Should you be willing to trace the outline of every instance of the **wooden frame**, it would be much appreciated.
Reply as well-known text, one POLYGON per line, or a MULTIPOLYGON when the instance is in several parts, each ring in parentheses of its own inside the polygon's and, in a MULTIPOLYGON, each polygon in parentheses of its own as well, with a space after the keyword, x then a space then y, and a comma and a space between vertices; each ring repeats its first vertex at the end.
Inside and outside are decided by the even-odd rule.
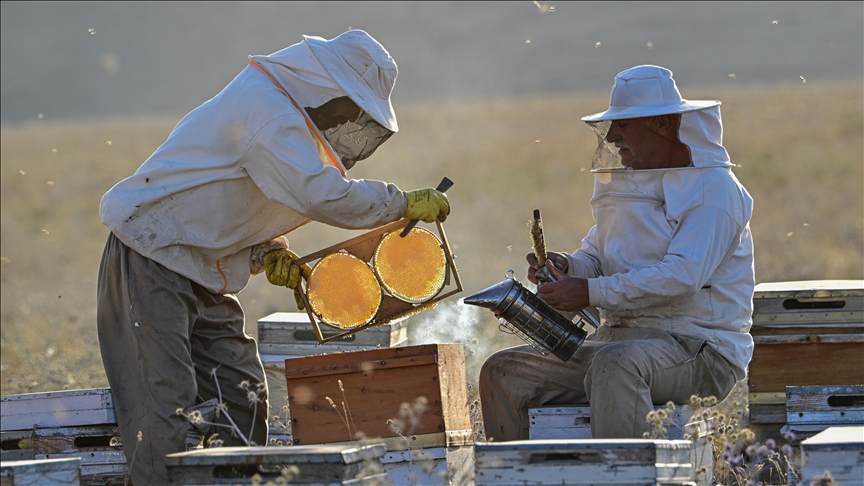
MULTIPOLYGON (((390 295, 382 285, 382 298, 381 305, 372 320, 362 325, 328 337, 324 337, 316 317, 311 308, 306 295, 306 284, 301 280, 299 284, 300 292, 307 313, 319 344, 347 337, 362 330, 388 323, 412 311, 420 311, 426 306, 433 304, 462 291, 463 288, 443 226, 440 222, 436 221, 438 233, 446 259, 446 270, 444 283, 438 294, 419 304, 411 304, 390 295), (455 289, 446 290, 451 284, 451 274, 455 285, 455 289)), ((371 260, 378 245, 385 234, 405 227, 411 220, 403 219, 375 229, 369 232, 304 256, 294 262, 299 265, 306 264, 337 252, 344 251, 359 258, 368 264, 371 260)), ((325 323, 329 328, 336 328, 325 323)))

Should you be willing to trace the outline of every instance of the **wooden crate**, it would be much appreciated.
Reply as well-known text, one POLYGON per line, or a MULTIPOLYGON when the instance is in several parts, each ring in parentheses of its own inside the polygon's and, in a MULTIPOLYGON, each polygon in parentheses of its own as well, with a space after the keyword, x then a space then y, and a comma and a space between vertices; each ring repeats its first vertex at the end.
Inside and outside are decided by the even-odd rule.
POLYGON ((7 461, 30 460, 35 458, 32 441, 32 430, 21 430, 19 431, 6 431, 0 432, 0 461, 7 461))
POLYGON ((803 441, 800 446, 802 460, 800 484, 809 485, 817 477, 829 471, 834 480, 834 484, 850 486, 864 486, 864 426, 831 427, 813 437, 803 441))
MULTIPOLYGON (((271 435, 290 440, 290 427, 287 416, 287 386, 285 376, 285 360, 289 358, 368 349, 399 347, 407 344, 407 323, 403 321, 371 328, 339 340, 329 341, 319 345, 314 331, 306 313, 298 313, 278 312, 258 320, 258 349, 266 373, 269 391, 270 416, 269 426, 271 435), (275 415, 281 416, 278 421, 271 419, 275 415)), ((325 338, 331 337, 342 332, 337 330, 322 331, 325 338)))
POLYGON ((286 376, 289 395, 290 420, 295 444, 312 444, 348 441, 355 438, 354 431, 361 433, 366 437, 391 439, 387 450, 396 450, 401 443, 429 446, 465 445, 453 441, 459 436, 463 442, 470 436, 471 428, 468 405, 464 352, 461 344, 430 344, 425 345, 351 352, 331 355, 293 358, 286 361, 286 376), (426 397, 426 406, 415 425, 406 424, 402 434, 417 441, 403 440, 388 424, 388 420, 397 419, 404 403, 410 409, 420 397, 426 397), (331 398, 338 408, 333 407, 326 398, 331 398))
POLYGON ((64 458, 63 459, 37 460, 6 461, 0 462, 0 486, 55 486, 65 485, 76 486, 80 485, 80 458, 64 458))
POLYGON ((170 485, 202 485, 249 484, 255 475, 260 476, 262 481, 274 481, 283 476, 283 469, 287 469, 286 473, 289 484, 348 485, 382 484, 386 477, 379 461, 386 451, 382 443, 364 446, 318 445, 283 447, 232 447, 204 449, 167 455, 166 460, 170 485))
POLYGON ((787 387, 786 410, 786 425, 782 428, 783 433, 791 432, 795 438, 791 442, 796 444, 823 431, 829 427, 858 424, 864 424, 864 385, 849 386, 787 387))
POLYGON ((122 443, 117 425, 100 425, 46 428, 34 428, 32 439, 36 460, 71 458, 81 458, 81 484, 95 485, 124 484, 129 473, 126 458, 122 449, 122 443))
POLYGON ((695 470, 690 462, 692 443, 688 441, 651 440, 643 439, 604 439, 576 440, 519 441, 496 443, 479 443, 475 445, 476 463, 475 477, 477 486, 534 485, 593 485, 610 484, 621 485, 638 484, 693 485, 695 470))
POLYGON ((5 431, 31 430, 35 427, 66 427, 84 425, 116 424, 112 395, 109 388, 97 388, 2 396, 0 400, 0 430, 5 431))

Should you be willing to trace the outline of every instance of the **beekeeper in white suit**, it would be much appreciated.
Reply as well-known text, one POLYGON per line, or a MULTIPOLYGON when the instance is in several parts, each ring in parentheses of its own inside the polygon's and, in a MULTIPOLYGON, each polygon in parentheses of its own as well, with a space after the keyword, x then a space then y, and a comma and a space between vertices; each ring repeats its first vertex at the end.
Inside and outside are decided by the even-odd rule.
MULTIPOLYGON (((561 311, 577 311, 590 306, 599 307, 604 322, 567 363, 552 355, 544 357, 528 346, 505 349, 491 356, 482 368, 479 382, 486 435, 491 439, 502 441, 528 438, 528 408, 556 404, 591 403, 591 430, 594 438, 641 438, 650 428, 645 416, 659 403, 687 403, 691 396, 725 398, 738 380, 742 380, 754 346, 750 334, 754 280, 753 244, 749 227, 753 200, 731 171, 733 166, 723 145, 719 101, 689 101, 682 98, 669 70, 648 65, 635 67, 616 75, 608 111, 581 118, 597 132, 599 144, 593 163, 595 185, 591 203, 595 224, 573 254, 549 253, 545 270, 558 280, 540 285, 537 292, 548 304, 561 311)), ((533 254, 528 256, 530 280, 536 284, 537 261, 533 254)))
MULTIPOLYGON (((450 209, 447 197, 431 188, 405 192, 392 184, 370 180, 347 180, 344 173, 399 130, 390 99, 398 68, 386 50, 365 32, 354 29, 331 40, 305 36, 303 41, 269 56, 257 56, 225 89, 182 119, 167 139, 133 175, 114 186, 101 200, 101 221, 111 230, 100 267, 98 290, 98 324, 100 348, 134 485, 167 484, 165 454, 182 451, 189 421, 178 412, 220 395, 233 421, 250 442, 263 446, 267 439, 267 399, 264 374, 254 340, 244 333, 244 313, 234 294, 245 287, 250 276, 264 271, 271 283, 295 289, 308 268, 299 268, 284 235, 312 220, 349 229, 373 228, 402 218, 444 221, 450 209)), ((225 446, 245 443, 226 428, 215 428, 225 446)), ((225 413, 217 421, 228 424, 225 413)))

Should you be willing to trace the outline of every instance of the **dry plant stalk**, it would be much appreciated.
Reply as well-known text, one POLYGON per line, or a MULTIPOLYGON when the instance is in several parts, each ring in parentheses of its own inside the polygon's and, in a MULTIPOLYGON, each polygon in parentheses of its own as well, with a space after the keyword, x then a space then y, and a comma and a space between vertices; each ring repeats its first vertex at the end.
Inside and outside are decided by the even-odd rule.
POLYGON ((542 226, 542 222, 539 209, 535 209, 533 213, 534 218, 531 225, 530 234, 534 253, 540 267, 544 267, 546 260, 546 249, 542 226))

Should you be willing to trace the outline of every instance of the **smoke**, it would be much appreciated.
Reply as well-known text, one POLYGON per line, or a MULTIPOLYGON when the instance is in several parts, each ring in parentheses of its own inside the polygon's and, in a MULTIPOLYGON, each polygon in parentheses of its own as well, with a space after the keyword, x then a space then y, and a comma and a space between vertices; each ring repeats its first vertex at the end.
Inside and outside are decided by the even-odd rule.
POLYGON ((409 322, 409 341, 412 345, 454 343, 463 345, 466 361, 466 372, 469 389, 477 383, 481 366, 488 356, 503 348, 523 343, 510 334, 499 331, 498 321, 490 311, 479 307, 464 304, 463 299, 456 301, 443 301, 434 308, 411 318, 409 322))

